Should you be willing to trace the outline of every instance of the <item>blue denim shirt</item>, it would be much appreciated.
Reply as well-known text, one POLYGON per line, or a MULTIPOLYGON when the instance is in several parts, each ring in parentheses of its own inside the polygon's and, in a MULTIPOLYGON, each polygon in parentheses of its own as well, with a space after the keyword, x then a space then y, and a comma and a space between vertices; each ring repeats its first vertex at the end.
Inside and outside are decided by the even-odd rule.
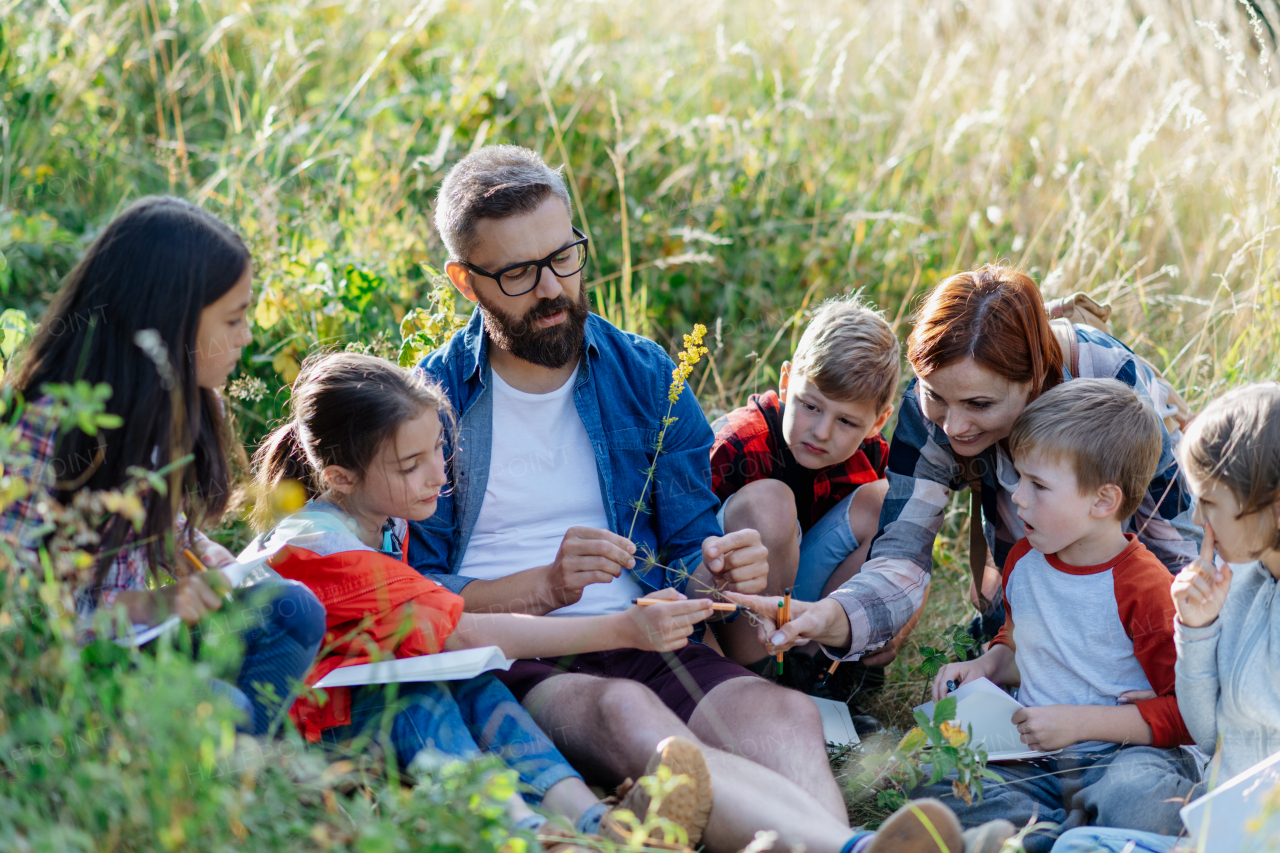
MULTIPOLYGON (((637 545, 635 577, 647 591, 669 587, 684 591, 689 575, 701 564, 701 543, 706 537, 723 535, 715 516, 720 504, 711 487, 709 452, 714 435, 691 389, 686 384, 670 414, 676 419, 668 429, 652 483, 645 492, 646 471, 654 461, 654 449, 666 410, 674 363, 655 342, 620 330, 593 313, 585 327, 585 356, 579 368, 573 392, 574 402, 595 454, 600 490, 611 531, 627 537, 635 511, 632 505, 643 493, 649 512, 640 514, 630 539, 637 545), (644 554, 652 553, 671 570, 645 565, 644 554)), ((473 579, 458 573, 486 491, 492 445, 492 375, 481 311, 475 311, 467 327, 419 364, 429 376, 440 383, 458 416, 455 441, 446 446, 450 483, 431 519, 410 524, 410 563, 420 571, 456 593, 473 579)), ((513 563, 521 559, 519 552, 512 552, 513 563)))

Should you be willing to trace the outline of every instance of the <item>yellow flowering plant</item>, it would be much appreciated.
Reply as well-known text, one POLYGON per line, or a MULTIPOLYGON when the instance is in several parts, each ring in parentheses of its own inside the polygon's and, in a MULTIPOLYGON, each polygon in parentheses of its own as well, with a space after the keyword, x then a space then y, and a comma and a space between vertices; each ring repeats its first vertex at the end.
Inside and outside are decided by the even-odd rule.
POLYGON ((983 780, 1000 781, 1000 777, 987 768, 987 752, 973 743, 971 726, 963 727, 955 721, 957 702, 952 696, 935 703, 932 719, 919 710, 913 712, 917 725, 905 734, 892 750, 878 753, 872 752, 862 759, 859 773, 853 777, 853 790, 875 795, 877 807, 894 810, 907 802, 906 792, 918 786, 928 774, 930 784, 935 784, 953 772, 952 790, 955 796, 969 804, 983 799, 983 780))
POLYGON ((647 493, 656 473, 657 459, 663 451, 666 433, 669 426, 677 420, 671 413, 683 390, 688 379, 697 363, 709 350, 701 344, 707 332, 706 327, 699 323, 694 326, 692 332, 683 336, 684 349, 677 355, 678 362, 672 373, 672 380, 668 394, 668 407, 661 423, 661 427, 655 444, 653 458, 645 472, 646 478, 640 496, 630 504, 634 511, 627 537, 631 538, 639 515, 650 511, 647 504, 647 493))

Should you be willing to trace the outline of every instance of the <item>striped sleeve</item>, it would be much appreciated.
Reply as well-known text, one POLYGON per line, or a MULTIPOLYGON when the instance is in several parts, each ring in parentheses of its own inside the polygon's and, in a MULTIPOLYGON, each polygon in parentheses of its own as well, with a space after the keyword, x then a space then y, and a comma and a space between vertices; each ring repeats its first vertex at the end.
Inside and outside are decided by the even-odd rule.
POLYGON ((886 474, 889 486, 881 512, 880 529, 871 546, 869 558, 860 571, 831 595, 845 610, 850 622, 851 644, 842 659, 855 660, 893 638, 921 606, 931 572, 933 543, 942 525, 959 467, 948 449, 934 441, 918 402, 914 382, 902 398, 899 419, 890 444, 886 474))

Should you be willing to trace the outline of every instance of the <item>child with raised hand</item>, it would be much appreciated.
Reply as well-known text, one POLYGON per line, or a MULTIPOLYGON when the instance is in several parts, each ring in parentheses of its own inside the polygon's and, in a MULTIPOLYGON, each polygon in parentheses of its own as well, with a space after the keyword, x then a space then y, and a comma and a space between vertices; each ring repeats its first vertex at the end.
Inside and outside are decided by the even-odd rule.
MULTIPOLYGON (((778 390, 750 396, 747 404, 724 415, 713 424, 715 439, 711 452, 712 486, 722 505, 717 517, 726 532, 749 528, 757 530, 770 555, 767 594, 776 595, 793 586, 796 600, 815 602, 858 572, 877 530, 887 483, 883 478, 889 446, 880 433, 894 410, 891 402, 900 378, 900 345, 885 319, 855 295, 823 302, 806 328, 791 359, 781 364, 778 390)), ((770 661, 745 619, 714 626, 726 654, 747 665, 770 661)), ((866 663, 883 666, 893 656, 873 653, 866 663)))
MULTIPOLYGON (((213 570, 205 575, 183 552, 192 551, 203 566, 215 570, 235 558, 199 530, 220 521, 231 493, 231 457, 244 454, 233 439, 219 392, 251 338, 247 317, 252 291, 252 257, 240 237, 220 219, 175 197, 144 197, 113 219, 92 243, 51 302, 15 374, 5 378, 20 402, 10 413, 16 443, 8 454, 6 474, 44 486, 62 505, 70 505, 79 492, 123 489, 138 471, 164 472, 168 494, 152 489, 141 494, 142 520, 111 513, 99 527, 91 575, 76 592, 77 611, 86 630, 102 614, 123 610, 130 624, 155 625, 173 614, 192 626, 226 604, 213 570), (60 404, 50 387, 79 382, 111 387, 104 407, 119 423, 92 434, 60 423, 60 404)), ((314 596, 302 585, 276 582, 233 597, 253 596, 254 624, 240 634, 246 649, 231 697, 247 715, 240 728, 251 735, 266 735, 283 715, 297 682, 311 665, 324 630, 323 614, 314 596)), ((10 547, 37 550, 46 544, 48 507, 39 491, 8 504, 0 516, 0 538, 10 547)))
MULTIPOLYGON (((375 357, 353 353, 336 353, 313 358, 304 366, 292 389, 293 418, 270 436, 256 455, 258 495, 271 495, 286 478, 301 481, 312 500, 303 509, 270 529, 269 501, 260 498, 254 524, 264 532, 241 557, 265 560, 277 574, 305 583, 327 608, 325 647, 305 682, 312 684, 340 666, 368 662, 378 656, 412 657, 453 649, 497 644, 512 659, 567 655, 624 647, 666 652, 684 647, 695 625, 713 612, 710 599, 687 600, 673 589, 651 594, 664 603, 603 616, 563 619, 507 614, 463 613, 463 599, 413 570, 406 554, 406 523, 431 517, 447 480, 443 451, 448 402, 420 370, 407 371, 375 357)), ((434 754, 461 757, 492 752, 518 772, 528 801, 569 819, 578 830, 622 841, 626 834, 505 686, 487 673, 469 681, 326 689, 323 704, 304 695, 290 712, 308 740, 335 743, 375 732, 390 713, 389 745, 400 768, 428 767, 434 754)), ((664 764, 691 780, 661 801, 659 814, 683 825, 695 845, 706 823, 711 801, 709 774, 697 745, 672 737, 660 744, 649 769, 664 764)), ((517 825, 535 829, 544 821, 517 796, 507 805, 517 825)), ((618 805, 644 818, 649 794, 634 784, 618 805)))
MULTIPOLYGON (((1180 462, 1196 500, 1195 521, 1204 527, 1205 535, 1200 557, 1181 571, 1173 583, 1174 635, 1177 650, 1176 681, 1178 703, 1190 734, 1206 753, 1220 749, 1218 779, 1223 782, 1280 751, 1280 539, 1280 384, 1264 383, 1233 390, 1207 406, 1191 423, 1179 448, 1180 462), (1215 564, 1214 549, 1224 563, 1215 564)), ((1096 829, 1076 829, 1064 835, 1053 849, 1057 853, 1124 850, 1131 841, 1138 852, 1162 853, 1175 847, 1176 837, 1096 829)))

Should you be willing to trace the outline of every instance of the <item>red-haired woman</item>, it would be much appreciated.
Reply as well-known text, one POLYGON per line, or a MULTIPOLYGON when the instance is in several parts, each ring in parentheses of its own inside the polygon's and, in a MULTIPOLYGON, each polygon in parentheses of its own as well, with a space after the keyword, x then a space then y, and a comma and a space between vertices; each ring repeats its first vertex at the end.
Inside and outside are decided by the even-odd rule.
MULTIPOLYGON (((908 357, 916 376, 902 398, 890 448, 887 475, 889 486, 881 514, 880 529, 861 571, 820 603, 792 602, 792 621, 769 639, 778 647, 813 639, 849 660, 902 639, 897 634, 921 605, 931 569, 933 545, 953 491, 969 487, 970 478, 980 478, 985 540, 996 569, 987 571, 981 591, 997 624, 1002 621, 999 569, 1023 530, 1011 498, 1019 480, 1003 442, 1020 412, 1041 393, 1075 377, 1052 330, 1038 288, 1028 276, 1009 267, 991 265, 947 278, 930 293, 908 341, 908 357)), ((1202 531, 1191 521, 1192 503, 1173 455, 1180 433, 1165 431, 1158 472, 1129 528, 1174 574, 1197 556, 1202 531)), ((1172 414, 1165 385, 1124 344, 1090 326, 1076 325, 1079 375, 1085 377, 1118 379, 1131 386, 1163 417, 1172 414)))

